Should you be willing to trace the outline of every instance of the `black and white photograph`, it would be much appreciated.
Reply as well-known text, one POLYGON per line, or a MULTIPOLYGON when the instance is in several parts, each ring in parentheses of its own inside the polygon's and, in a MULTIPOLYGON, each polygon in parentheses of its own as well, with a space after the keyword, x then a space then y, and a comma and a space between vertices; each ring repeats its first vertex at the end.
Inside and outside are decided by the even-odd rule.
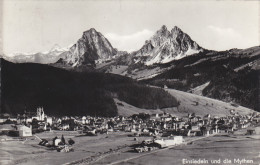
POLYGON ((0 165, 7 165, 167 165, 260 165, 260 1, 256 0, 131 0, 0 0, 0 165))

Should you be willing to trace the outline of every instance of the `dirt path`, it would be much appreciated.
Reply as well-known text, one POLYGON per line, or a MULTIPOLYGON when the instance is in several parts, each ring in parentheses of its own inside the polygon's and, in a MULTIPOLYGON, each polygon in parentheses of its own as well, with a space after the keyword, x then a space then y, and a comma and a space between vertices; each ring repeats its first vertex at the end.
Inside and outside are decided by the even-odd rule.
MULTIPOLYGON (((104 160, 105 158, 114 154, 119 154, 125 152, 130 149, 131 144, 130 146, 130 144, 128 145, 119 146, 115 149, 100 153, 98 153, 94 155, 84 158, 70 162, 63 164, 66 165, 83 164, 92 164, 99 163, 102 159, 104 160)), ((118 160, 111 163, 109 164, 112 165, 118 164, 129 161, 130 160, 137 159, 143 156, 144 156, 158 152, 159 152, 163 151, 168 150, 177 146, 180 146, 178 145, 174 146, 172 146, 167 148, 161 149, 156 150, 139 154, 137 156, 133 156, 129 158, 125 159, 118 160)), ((189 143, 195 141, 210 137, 210 136, 206 137, 200 137, 192 139, 189 140, 184 143, 189 143)))
POLYGON ((120 152, 126 148, 130 146, 124 145, 124 146, 120 146, 116 149, 101 153, 99 153, 93 156, 88 157, 78 160, 72 162, 66 163, 63 165, 67 165, 82 164, 87 164, 91 163, 96 162, 112 154, 114 154, 120 152))

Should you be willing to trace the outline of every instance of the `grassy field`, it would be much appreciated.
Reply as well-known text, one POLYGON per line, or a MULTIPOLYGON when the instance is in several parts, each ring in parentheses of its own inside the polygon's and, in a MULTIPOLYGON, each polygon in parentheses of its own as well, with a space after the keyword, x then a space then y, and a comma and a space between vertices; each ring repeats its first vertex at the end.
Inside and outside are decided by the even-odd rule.
MULTIPOLYGON (((0 158, 1 156, 0 163, 1 165, 10 164, 17 164, 34 165, 37 161, 37 165, 46 164, 54 165, 58 165, 71 162, 76 164, 90 162, 94 161, 94 160, 108 155, 112 153, 118 152, 122 150, 128 149, 128 145, 129 146, 136 143, 133 138, 126 136, 131 133, 121 133, 117 132, 113 133, 109 133, 108 135, 104 134, 96 136, 78 136, 75 132, 63 131, 49 133, 48 132, 37 134, 38 137, 50 140, 56 136, 61 137, 61 135, 64 135, 65 139, 72 138, 75 142, 75 146, 73 144, 74 152, 64 153, 57 152, 56 150, 51 150, 46 147, 38 145, 39 141, 37 138, 33 137, 27 138, 27 141, 10 141, 0 142, 0 158)), ((145 137, 140 139, 141 140, 145 140, 145 137)))
MULTIPOLYGON (((193 160, 191 159, 197 160, 202 159, 208 160, 208 163, 204 164, 215 164, 210 161, 216 160, 221 162, 217 164, 229 164, 227 165, 237 164, 234 159, 238 160, 239 158, 240 160, 244 159, 252 161, 254 165, 259 165, 260 161, 260 135, 245 136, 245 129, 243 131, 234 135, 216 135, 218 136, 204 138, 193 142, 192 144, 186 145, 181 145, 170 149, 160 150, 157 152, 144 154, 142 155, 135 153, 127 152, 112 155, 104 159, 94 163, 95 164, 118 164, 131 165, 135 164, 144 165, 166 165, 173 164, 171 165, 193 164, 191 163, 184 163, 183 160, 193 160), (229 159, 231 162, 227 163, 229 159), (121 161, 125 159, 127 161, 121 161)), ((252 163, 241 163, 247 165, 252 163)))
POLYGON ((38 145, 39 141, 37 138, 33 137, 29 138, 25 141, 8 141, 0 143, 0 165, 13 164, 36 165, 34 164, 40 165, 49 164, 53 165, 68 164, 138 164, 145 165, 170 164, 179 165, 183 164, 183 159, 191 160, 194 159, 219 160, 223 161, 227 159, 234 161, 234 159, 244 159, 253 160, 254 164, 260 164, 260 158, 259 152, 260 148, 260 135, 245 136, 245 129, 232 135, 225 134, 212 137, 203 137, 185 138, 186 141, 194 141, 191 143, 185 144, 171 148, 156 150, 151 152, 139 153, 133 152, 132 145, 136 144, 150 137, 138 137, 138 141, 134 141, 134 138, 127 136, 131 133, 126 133, 118 132, 96 136, 79 136, 74 132, 62 131, 51 133, 47 132, 36 135, 41 138, 50 139, 56 136, 60 137, 63 133, 65 139, 72 137, 76 142, 73 147, 75 151, 68 153, 61 153, 38 145))

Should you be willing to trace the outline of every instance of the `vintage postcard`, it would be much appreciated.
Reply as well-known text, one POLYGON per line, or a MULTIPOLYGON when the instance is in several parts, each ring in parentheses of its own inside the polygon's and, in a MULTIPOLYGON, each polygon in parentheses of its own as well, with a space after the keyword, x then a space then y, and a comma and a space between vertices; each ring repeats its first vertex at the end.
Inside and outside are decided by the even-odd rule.
POLYGON ((47 165, 75 164, 120 165, 189 165, 193 164, 246 165, 260 165, 260 24, 260 1, 243 1, 191 0, 187 1, 173 0, 85 0, 1 0, 0 6, 0 164, 47 165))

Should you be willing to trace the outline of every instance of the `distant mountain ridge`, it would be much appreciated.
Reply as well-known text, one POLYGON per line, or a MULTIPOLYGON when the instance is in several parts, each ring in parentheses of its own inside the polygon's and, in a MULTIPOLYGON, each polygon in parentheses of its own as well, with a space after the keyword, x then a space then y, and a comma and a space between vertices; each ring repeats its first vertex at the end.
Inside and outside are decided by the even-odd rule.
POLYGON ((3 58, 11 62, 18 63, 36 63, 47 64, 54 63, 59 59, 61 54, 69 50, 69 47, 65 48, 60 47, 58 44, 55 44, 49 51, 33 53, 14 53, 8 56, 3 56, 3 58))

